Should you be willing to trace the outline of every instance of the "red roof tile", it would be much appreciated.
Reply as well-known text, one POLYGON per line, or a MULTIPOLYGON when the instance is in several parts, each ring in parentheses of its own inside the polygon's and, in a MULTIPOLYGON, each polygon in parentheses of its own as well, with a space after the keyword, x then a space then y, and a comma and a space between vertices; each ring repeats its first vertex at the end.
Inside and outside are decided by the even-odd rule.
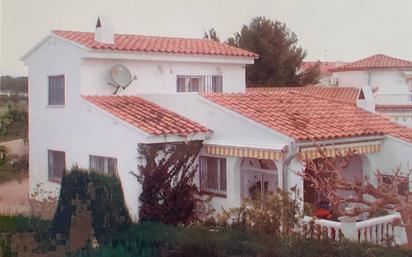
MULTIPOLYGON (((336 62, 320 62, 320 74, 329 74, 331 73, 330 70, 333 69, 337 68, 346 64, 348 64, 348 62, 340 62, 334 61, 336 62)), ((300 69, 304 71, 305 71, 310 68, 317 64, 317 61, 303 61, 301 64, 300 69)))
POLYGON ((136 96, 83 96, 83 98, 100 108, 112 114, 138 128, 152 135, 173 135, 186 136, 193 133, 210 132, 210 130, 197 123, 155 104, 136 96))
POLYGON ((375 106, 375 110, 378 111, 398 111, 412 111, 412 104, 378 104, 375 106))
POLYGON ((292 91, 270 93, 272 94, 251 92, 245 93, 219 94, 201 94, 207 99, 233 111, 238 113, 267 127, 291 137, 298 141, 313 141, 343 138, 390 134, 405 140, 412 142, 412 129, 397 124, 392 122, 387 118, 380 115, 371 113, 351 105, 341 103, 292 91))
POLYGON ((349 104, 356 105, 361 89, 353 87, 333 87, 311 86, 307 86, 305 87, 253 87, 247 88, 247 92, 270 93, 275 93, 291 91, 298 92, 314 96, 321 97, 340 102, 349 104))
POLYGON ((409 61, 395 58, 381 54, 377 54, 370 57, 365 58, 336 68, 329 70, 333 72, 346 71, 358 71, 374 69, 412 69, 412 61, 409 61))
POLYGON ((53 33, 59 36, 92 49, 122 51, 145 52, 167 53, 174 54, 210 55, 227 56, 250 57, 256 58, 258 55, 249 51, 234 47, 224 43, 220 43, 212 40, 202 39, 173 38, 169 37, 160 37, 136 35, 119 34, 115 34, 115 44, 106 44, 98 42, 94 40, 94 33, 90 32, 65 31, 59 30, 54 30, 53 33))

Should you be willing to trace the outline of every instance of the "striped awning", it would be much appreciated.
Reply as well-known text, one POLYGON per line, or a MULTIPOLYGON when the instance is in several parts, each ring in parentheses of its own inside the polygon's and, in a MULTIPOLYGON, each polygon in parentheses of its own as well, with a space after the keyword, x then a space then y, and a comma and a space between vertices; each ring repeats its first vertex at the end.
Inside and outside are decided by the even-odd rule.
POLYGON ((227 156, 245 157, 252 158, 262 159, 275 160, 281 160, 283 156, 282 150, 266 149, 253 148, 245 147, 241 147, 210 145, 206 145, 206 152, 209 154, 227 156))
MULTIPOLYGON (((347 153, 350 150, 355 150, 357 154, 363 154, 379 152, 380 148, 381 141, 375 141, 369 142, 352 144, 332 145, 324 146, 320 146, 323 151, 325 151, 326 156, 333 157, 340 153, 343 154, 347 153)), ((320 157, 317 147, 310 147, 308 148, 301 148, 299 156, 300 159, 304 159, 306 157, 313 159, 320 157)))

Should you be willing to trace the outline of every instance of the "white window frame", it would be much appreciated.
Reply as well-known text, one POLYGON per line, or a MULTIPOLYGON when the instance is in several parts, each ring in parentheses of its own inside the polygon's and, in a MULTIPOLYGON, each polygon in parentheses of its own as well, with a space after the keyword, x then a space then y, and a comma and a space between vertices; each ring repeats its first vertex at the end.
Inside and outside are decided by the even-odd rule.
POLYGON ((48 173, 48 180, 52 182, 55 182, 60 183, 64 172, 66 168, 66 155, 64 151, 54 150, 50 150, 50 148, 47 152, 48 173), (55 163, 51 163, 52 161, 54 162, 53 157, 51 159, 51 155, 54 154, 63 154, 63 169, 61 173, 61 176, 56 176, 55 174, 57 173, 55 169, 59 167, 56 166, 60 166, 55 163))
MULTIPOLYGON (((90 171, 94 171, 95 172, 101 174, 113 176, 118 176, 118 158, 105 156, 93 155, 89 155, 89 167, 90 171), (104 168, 103 169, 105 170, 100 170, 96 167, 92 167, 95 166, 92 159, 94 158, 99 158, 102 159, 104 163, 103 164, 104 168), (110 160, 114 161, 114 165, 115 169, 114 171, 110 171, 109 168, 109 162, 110 160)), ((96 160, 96 162, 99 161, 98 159, 96 160)), ((98 163, 97 166, 99 166, 98 163)))
POLYGON ((205 194, 210 194, 214 196, 223 197, 227 197, 227 169, 226 158, 207 156, 199 156, 199 189, 200 193, 205 194), (205 181, 204 177, 206 174, 206 178, 210 177, 209 170, 207 167, 207 160, 210 159, 210 158, 216 160, 218 164, 217 167, 217 189, 211 188, 207 188, 207 178, 205 181), (223 186, 222 175, 222 167, 224 164, 225 178, 224 184, 223 186))
POLYGON ((187 93, 208 92, 223 92, 223 76, 221 75, 177 75, 176 78, 176 92, 179 93, 187 93), (192 78, 193 79, 198 79, 199 81, 198 86, 198 90, 197 91, 193 91, 191 87, 192 78), (180 90, 178 81, 180 80, 178 79, 184 79, 184 86, 183 91, 178 91, 180 90), (214 83, 213 85, 214 77, 216 82, 214 86, 214 83), (220 84, 217 82, 220 81, 220 84))
POLYGON ((64 107, 66 104, 66 76, 63 74, 59 74, 55 75, 49 75, 47 78, 47 84, 48 82, 47 91, 48 96, 47 101, 47 107, 56 108, 56 107, 59 108, 64 107), (52 78, 56 78, 59 77, 63 77, 63 95, 64 93, 63 100, 63 104, 59 103, 60 104, 51 104, 50 101, 50 79, 52 78))

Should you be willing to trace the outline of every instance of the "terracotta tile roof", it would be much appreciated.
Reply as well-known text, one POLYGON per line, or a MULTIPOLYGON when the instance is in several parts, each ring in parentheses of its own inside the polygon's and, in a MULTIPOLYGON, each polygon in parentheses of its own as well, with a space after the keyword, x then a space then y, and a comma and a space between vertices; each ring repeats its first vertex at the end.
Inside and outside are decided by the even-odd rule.
MULTIPOLYGON (((329 74, 331 73, 330 70, 342 66, 346 64, 348 64, 348 62, 340 62, 337 61, 333 62, 320 62, 320 73, 323 74, 329 74)), ((303 61, 301 64, 300 68, 303 72, 304 71, 312 67, 317 64, 317 61, 303 61)))
POLYGON ((348 104, 356 105, 361 89, 354 87, 333 87, 311 86, 304 87, 253 87, 247 88, 247 92, 273 93, 285 92, 290 91, 299 92, 305 94, 321 97, 348 104))
POLYGON ((152 135, 173 135, 186 136, 193 133, 210 132, 212 131, 199 124, 148 101, 136 96, 83 96, 83 98, 100 108, 112 114, 138 128, 152 135))
POLYGON ((329 70, 333 72, 342 71, 358 71, 374 69, 412 69, 412 61, 403 60, 401 59, 395 58, 381 54, 377 54, 370 57, 365 58, 336 68, 329 70))
POLYGON ((67 31, 57 30, 53 30, 52 33, 64 38, 92 49, 120 51, 147 52, 165 53, 176 54, 212 55, 225 56, 252 57, 257 59, 258 55, 249 51, 234 47, 224 43, 219 43, 213 40, 201 39, 174 38, 168 37, 161 37, 121 34, 115 34, 115 44, 106 44, 98 42, 94 40, 94 33, 90 32, 67 31))
POLYGON ((398 111, 412 111, 412 104, 378 104, 375 106, 375 110, 378 111, 398 111))
POLYGON ((251 92, 246 93, 206 94, 202 94, 205 98, 226 108, 238 113, 267 127, 291 137, 297 141, 313 141, 366 136, 390 134, 405 140, 412 142, 412 129, 397 124, 392 122, 387 118, 380 115, 368 112, 360 108, 354 106, 304 94, 294 91, 286 91, 272 94, 251 92))

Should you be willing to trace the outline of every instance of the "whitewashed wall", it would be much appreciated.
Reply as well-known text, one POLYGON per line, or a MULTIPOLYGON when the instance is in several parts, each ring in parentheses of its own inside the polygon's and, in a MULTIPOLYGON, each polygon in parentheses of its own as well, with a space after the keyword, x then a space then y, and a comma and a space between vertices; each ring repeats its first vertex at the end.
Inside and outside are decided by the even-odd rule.
MULTIPOLYGON (((404 93, 406 94, 411 92, 411 87, 410 82, 407 81, 402 71, 400 70, 372 70, 370 71, 358 71, 336 72, 333 73, 333 77, 337 79, 339 86, 353 86, 358 87, 365 86, 369 86, 373 88, 378 87, 379 89, 377 93, 381 94, 394 93, 404 93)), ((376 98, 377 103, 401 103, 410 102, 410 97, 407 95, 381 95, 376 98)))
POLYGON ((48 181, 48 150, 57 150, 65 152, 66 162, 66 168, 69 169, 76 164, 83 168, 89 168, 89 154, 118 158, 119 173, 125 195, 125 199, 132 216, 136 216, 138 208, 138 198, 140 187, 133 176, 129 174, 129 170, 135 170, 137 165, 137 142, 143 142, 145 136, 135 129, 125 124, 96 108, 80 98, 80 69, 79 56, 82 51, 60 40, 51 39, 30 56, 27 61, 29 68, 29 116, 30 164, 29 168, 30 176, 30 191, 32 192, 38 183, 43 183, 43 189, 49 191, 59 189, 59 184, 48 181), (65 107, 48 107, 48 75, 65 74, 66 102, 65 107))
POLYGON ((95 59, 84 59, 80 67, 82 84, 81 93, 84 95, 96 94, 101 95, 109 95, 114 92, 114 88, 106 84, 112 81, 110 74, 111 69, 114 64, 123 64, 130 70, 132 74, 137 76, 137 80, 132 83, 126 90, 120 90, 118 95, 128 95, 144 93, 176 93, 176 75, 204 75, 208 76, 215 75, 223 75, 223 88, 224 92, 244 92, 246 87, 245 82, 245 70, 241 64, 198 63, 190 62, 150 61, 95 59))

